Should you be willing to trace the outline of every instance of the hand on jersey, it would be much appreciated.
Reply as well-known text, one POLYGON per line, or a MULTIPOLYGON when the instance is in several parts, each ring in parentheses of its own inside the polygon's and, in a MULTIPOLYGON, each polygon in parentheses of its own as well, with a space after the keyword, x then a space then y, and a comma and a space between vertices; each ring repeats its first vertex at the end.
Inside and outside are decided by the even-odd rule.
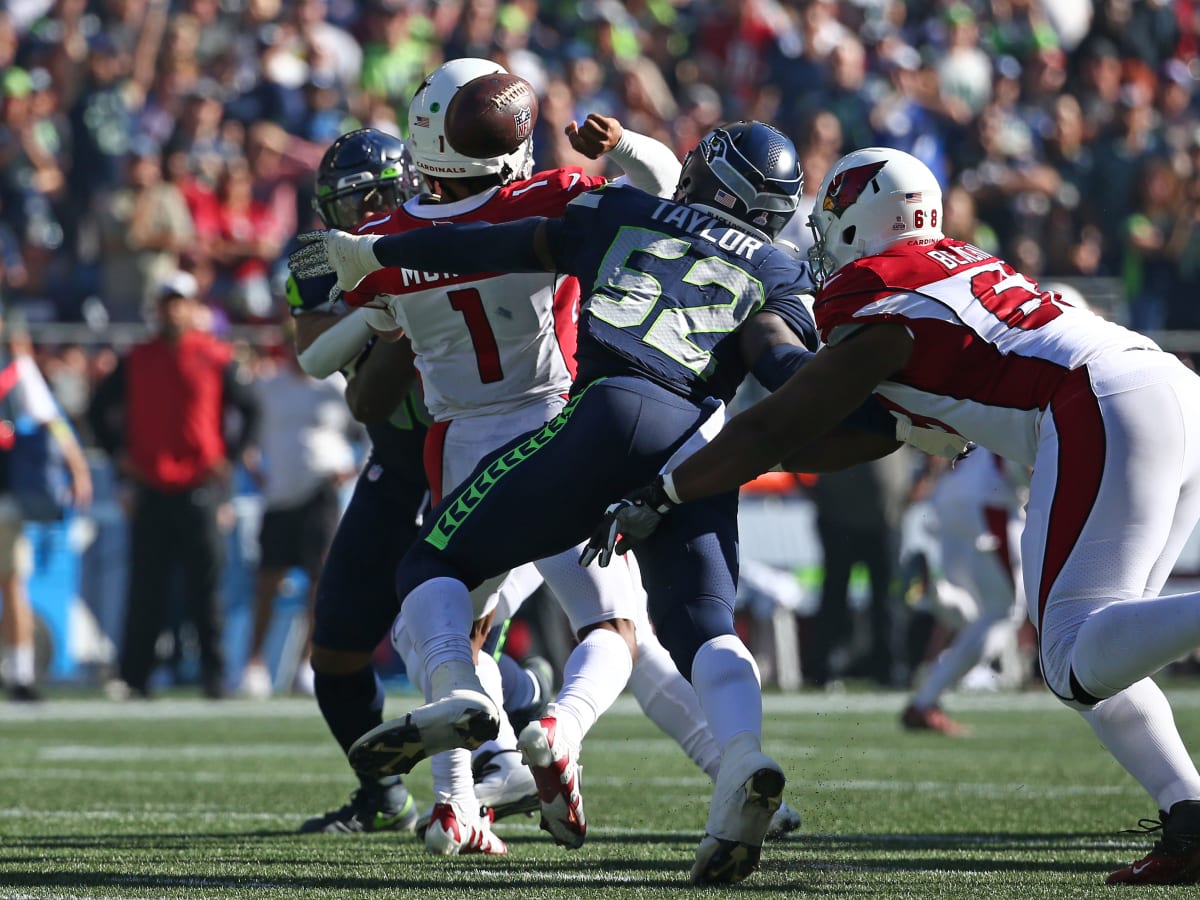
POLYGON ((601 567, 606 567, 611 561, 614 552, 622 555, 634 546, 652 535, 665 515, 677 505, 666 495, 661 475, 653 484, 637 489, 621 500, 609 505, 601 522, 597 527, 580 556, 580 564, 585 567, 597 558, 601 567))
POLYGON ((371 273, 382 268, 373 251, 373 246, 378 239, 379 235, 354 235, 338 230, 324 230, 301 233, 297 239, 302 246, 289 255, 288 265, 293 276, 298 279, 310 278, 335 272, 337 278, 337 287, 344 291, 353 290, 371 273))
POLYGON ((598 159, 616 147, 623 135, 623 127, 617 119, 592 113, 588 115, 581 127, 573 121, 566 126, 564 132, 575 150, 593 160, 598 159))

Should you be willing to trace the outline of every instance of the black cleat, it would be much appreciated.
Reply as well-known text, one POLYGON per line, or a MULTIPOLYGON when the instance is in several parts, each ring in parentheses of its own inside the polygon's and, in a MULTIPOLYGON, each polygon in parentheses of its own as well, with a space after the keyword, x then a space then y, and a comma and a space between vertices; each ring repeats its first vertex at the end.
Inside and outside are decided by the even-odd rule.
POLYGON ((414 799, 400 780, 396 779, 394 783, 385 785, 374 782, 365 782, 352 795, 349 802, 340 808, 306 820, 298 829, 300 833, 339 833, 352 834, 385 831, 413 832, 419 816, 414 799))

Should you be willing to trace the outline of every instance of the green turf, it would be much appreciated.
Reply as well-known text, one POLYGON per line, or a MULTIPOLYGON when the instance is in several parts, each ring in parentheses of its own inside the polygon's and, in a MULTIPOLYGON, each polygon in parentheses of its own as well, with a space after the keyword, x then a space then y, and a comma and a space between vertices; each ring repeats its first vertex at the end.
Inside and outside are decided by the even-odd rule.
MULTIPOLYGON (((573 853, 555 847, 530 818, 509 819, 496 826, 512 850, 508 858, 433 858, 410 835, 298 836, 293 830, 304 817, 342 804, 353 781, 310 700, 211 703, 183 698, 120 705, 99 699, 54 699, 36 708, 0 705, 0 898, 267 898, 460 897, 605 898, 695 896, 686 879, 710 795, 708 781, 624 697, 594 730, 585 749, 583 785, 590 827, 587 845, 573 853)), ((1102 885, 1108 872, 1143 854, 1149 837, 1120 833, 1154 811, 1153 804, 1101 748, 1083 721, 1042 694, 954 695, 947 708, 973 729, 966 739, 903 733, 897 723, 901 694, 769 695, 766 749, 778 757, 789 774, 788 800, 805 815, 800 835, 766 846, 761 871, 733 891, 756 897, 907 898, 1058 898, 1194 896, 1195 888, 1121 889, 1102 885)), ((1200 689, 1186 684, 1168 689, 1185 739, 1200 747, 1200 689)), ((419 800, 430 800, 427 763, 410 778, 419 800)), ((398 715, 414 702, 412 696, 393 696, 387 712, 398 715)))

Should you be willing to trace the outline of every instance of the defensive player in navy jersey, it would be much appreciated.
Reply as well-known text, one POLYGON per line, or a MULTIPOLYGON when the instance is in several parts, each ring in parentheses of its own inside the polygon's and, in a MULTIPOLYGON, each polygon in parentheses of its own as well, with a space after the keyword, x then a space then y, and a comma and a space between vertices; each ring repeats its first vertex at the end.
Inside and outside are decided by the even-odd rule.
MULTIPOLYGON (((394 570, 400 558, 416 536, 427 492, 422 459, 427 417, 413 374, 411 350, 406 342, 378 342, 356 314, 329 302, 332 277, 288 279, 287 296, 296 327, 296 339, 301 363, 310 373, 325 376, 343 367, 348 378, 346 397, 354 416, 365 423, 371 443, 369 457, 337 529, 317 584, 312 642, 315 695, 322 715, 344 752, 361 733, 381 723, 384 694, 371 660, 375 648, 388 634, 394 615, 394 570)), ((376 130, 364 129, 341 136, 327 151, 318 169, 318 214, 331 227, 354 227, 368 216, 389 211, 420 190, 420 181, 403 142, 376 130)), ((419 810, 398 776, 362 779, 347 805, 303 822, 301 832, 358 832, 413 829, 419 810)))
MULTIPOLYGON (((459 272, 554 271, 578 275, 585 296, 579 325, 577 376, 568 405, 552 421, 492 454, 430 515, 398 573, 400 597, 435 594, 449 606, 469 605, 468 589, 522 562, 563 551, 585 539, 611 499, 654 476, 676 453, 704 442, 724 419, 723 407, 749 369, 771 390, 781 384, 816 345, 815 328, 800 295, 812 289, 807 269, 770 241, 796 209, 802 181, 794 146, 781 132, 760 122, 743 122, 713 130, 685 160, 674 202, 613 185, 575 198, 560 219, 527 219, 505 225, 460 225, 385 236, 320 232, 291 257, 292 270, 301 276, 336 270, 341 288, 352 289, 369 273, 385 266, 459 272)), ((761 697, 756 664, 732 626, 737 563, 737 493, 732 491, 688 507, 640 548, 639 561, 657 635, 692 682, 722 753, 709 819, 691 875, 700 884, 741 881, 757 867, 764 837, 786 782, 780 765, 761 751, 761 697)), ((353 765, 372 770, 383 756, 399 772, 448 739, 470 746, 495 734, 497 712, 480 692, 469 654, 447 643, 438 656, 435 699, 390 730, 390 742, 361 741, 350 751, 353 765)), ((895 438, 862 431, 871 456, 895 438)))

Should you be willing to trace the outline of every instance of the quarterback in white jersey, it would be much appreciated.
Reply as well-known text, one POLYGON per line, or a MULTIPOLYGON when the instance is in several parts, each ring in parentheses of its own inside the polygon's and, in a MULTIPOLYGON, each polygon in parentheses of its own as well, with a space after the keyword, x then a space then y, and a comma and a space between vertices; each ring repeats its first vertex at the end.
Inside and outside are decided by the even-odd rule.
POLYGON ((941 234, 941 187, 926 166, 900 150, 871 148, 846 155, 831 168, 818 191, 810 222, 816 235, 812 256, 822 282, 813 311, 826 348, 777 392, 730 421, 714 441, 662 477, 612 506, 596 543, 611 531, 643 534, 675 504, 728 490, 779 463, 806 471, 837 459, 832 428, 872 392, 919 424, 945 429, 1033 469, 1022 552, 1028 611, 1038 630, 1043 674, 1052 693, 1082 714, 1107 748, 1153 798, 1162 815, 1162 837, 1146 857, 1108 876, 1109 883, 1195 883, 1200 880, 1200 777, 1179 735, 1167 699, 1149 676, 1200 645, 1200 593, 1160 596, 1161 588, 1200 517, 1200 377, 1147 338, 1066 303, 992 255, 941 234))

